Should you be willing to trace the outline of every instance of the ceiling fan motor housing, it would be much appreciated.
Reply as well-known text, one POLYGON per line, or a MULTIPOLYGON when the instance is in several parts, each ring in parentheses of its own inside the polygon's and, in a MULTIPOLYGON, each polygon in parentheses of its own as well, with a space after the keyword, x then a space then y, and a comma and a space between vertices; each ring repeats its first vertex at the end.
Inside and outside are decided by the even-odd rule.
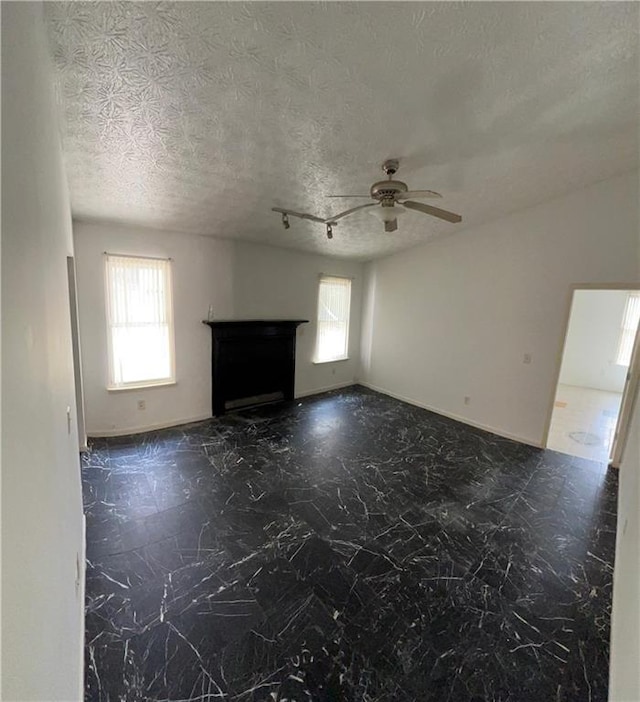
POLYGON ((393 180, 385 180, 374 183, 371 187, 370 192, 371 197, 378 200, 390 200, 395 199, 396 195, 409 191, 405 182, 393 180))

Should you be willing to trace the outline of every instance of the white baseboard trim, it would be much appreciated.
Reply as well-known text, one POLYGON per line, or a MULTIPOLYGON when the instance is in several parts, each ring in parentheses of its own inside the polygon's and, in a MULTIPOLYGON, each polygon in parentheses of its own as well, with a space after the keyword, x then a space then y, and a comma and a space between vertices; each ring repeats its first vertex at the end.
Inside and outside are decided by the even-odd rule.
MULTIPOLYGON (((477 422, 453 413, 448 412, 410 397, 399 394, 362 380, 352 380, 341 383, 296 393, 295 399, 300 399, 330 391, 350 387, 356 385, 361 385, 375 391, 456 421, 491 433, 495 435, 538 448, 543 448, 539 442, 535 442, 522 436, 510 433, 492 426, 477 422)), ((88 432, 88 436, 98 438, 104 438, 138 434, 161 429, 168 428, 205 420, 211 418, 211 414, 204 414, 188 418, 179 419, 168 422, 152 424, 141 427, 112 430, 97 430, 88 432)))
POLYGON ((79 668, 80 674, 78 694, 78 700, 83 700, 85 696, 84 682, 85 674, 85 601, 86 573, 86 515, 82 514, 82 534, 80 560, 80 579, 78 591, 78 596, 80 607, 80 640, 82 644, 80 648, 80 666, 79 668))
MULTIPOLYGON (((151 431, 183 425, 212 418, 210 413, 189 418, 177 419, 169 422, 152 424, 134 428, 124 428, 113 430, 89 430, 87 436, 97 438, 106 438, 139 434, 151 431)), ((357 383, 355 380, 349 381, 319 388, 296 393, 295 399, 297 399, 351 386, 357 383)))
POLYGON ((531 446, 537 448, 543 448, 541 444, 524 437, 510 433, 482 423, 476 422, 467 418, 448 412, 422 402, 421 401, 398 394, 361 380, 356 383, 375 391, 389 396, 415 406, 428 410, 437 414, 467 425, 489 432, 498 436, 531 446))
POLYGON ((151 431, 179 426, 212 418, 211 413, 207 413, 188 418, 177 419, 167 422, 158 423, 134 428, 123 428, 115 430, 94 430, 88 431, 88 436, 96 438, 112 437, 132 435, 143 433, 151 431))
POLYGON ((358 383, 356 380, 349 381, 332 385, 316 389, 304 391, 296 394, 294 399, 297 399, 319 394, 333 390, 340 389, 352 386, 358 383))

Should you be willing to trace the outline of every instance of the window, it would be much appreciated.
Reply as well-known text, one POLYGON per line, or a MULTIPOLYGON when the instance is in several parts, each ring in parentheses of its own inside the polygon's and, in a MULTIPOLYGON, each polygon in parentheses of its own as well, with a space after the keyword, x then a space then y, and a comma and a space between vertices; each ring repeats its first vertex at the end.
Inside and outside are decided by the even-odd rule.
POLYGON ((320 363, 348 359, 348 335, 351 287, 351 280, 346 278, 322 276, 319 285, 316 350, 315 357, 315 362, 320 363))
POLYGON ((617 365, 627 366, 630 364, 636 333, 640 319, 640 293, 630 293, 628 296, 623 317, 620 335, 616 360, 617 365))
POLYGON ((118 389, 171 383, 175 381, 171 275, 171 261, 164 259, 142 258, 106 254, 106 299, 108 334, 109 370, 109 389, 118 389))

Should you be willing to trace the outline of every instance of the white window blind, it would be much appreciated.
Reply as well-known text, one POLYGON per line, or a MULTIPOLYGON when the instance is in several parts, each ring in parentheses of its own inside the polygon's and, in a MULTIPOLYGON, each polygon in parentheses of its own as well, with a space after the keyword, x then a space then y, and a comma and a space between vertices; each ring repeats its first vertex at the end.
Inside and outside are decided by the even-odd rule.
POLYGON ((174 381, 174 351, 172 305, 171 262, 165 259, 142 258, 106 254, 106 289, 109 361, 109 388, 116 388, 167 383, 174 381))
POLYGON ((628 366, 630 364, 636 333, 640 319, 640 293, 629 293, 622 322, 616 361, 618 365, 628 366))
POLYGON ((348 335, 351 291, 351 280, 339 277, 322 276, 319 285, 316 350, 314 362, 319 363, 346 359, 348 355, 348 335))

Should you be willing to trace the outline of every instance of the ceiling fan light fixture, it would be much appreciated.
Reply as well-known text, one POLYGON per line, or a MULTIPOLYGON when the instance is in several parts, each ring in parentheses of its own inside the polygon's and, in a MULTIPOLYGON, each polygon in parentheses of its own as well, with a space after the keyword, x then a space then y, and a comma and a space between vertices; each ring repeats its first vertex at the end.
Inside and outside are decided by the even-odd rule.
POLYGON ((381 204, 380 206, 372 208, 369 212, 384 223, 390 222, 405 213, 404 207, 396 205, 389 205, 381 204))

